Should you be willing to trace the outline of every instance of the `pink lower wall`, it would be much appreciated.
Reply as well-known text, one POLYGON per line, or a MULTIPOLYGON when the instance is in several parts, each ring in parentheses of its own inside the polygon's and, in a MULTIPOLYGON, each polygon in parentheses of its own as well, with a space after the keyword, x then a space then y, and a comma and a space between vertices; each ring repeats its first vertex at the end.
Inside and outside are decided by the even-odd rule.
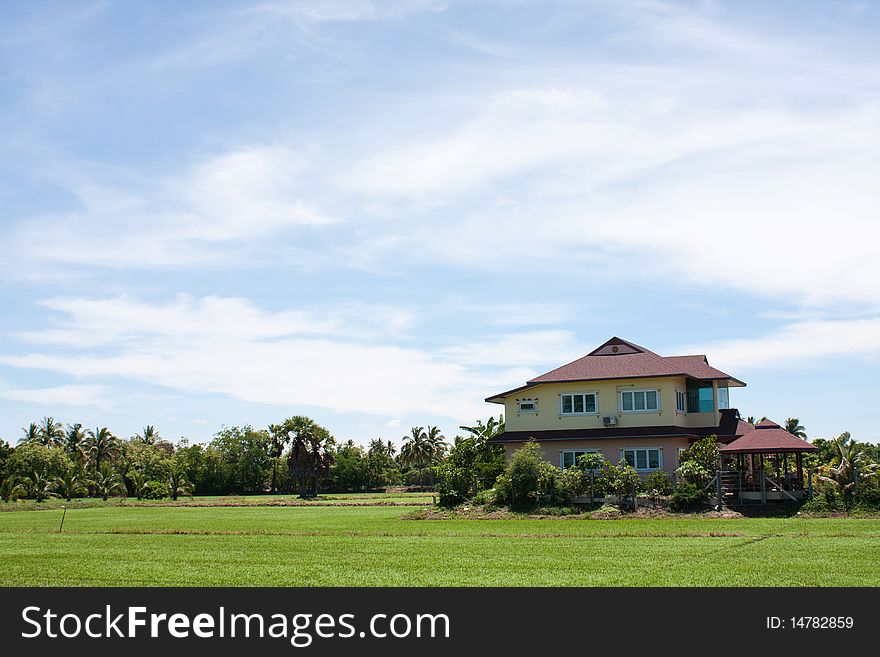
MULTIPOLYGON (((691 444, 688 438, 683 436, 652 438, 601 439, 553 441, 539 442, 545 459, 556 466, 560 466, 560 453, 564 450, 576 449, 597 450, 611 463, 616 464, 621 460, 620 450, 626 448, 659 448, 661 452, 661 468, 671 473, 679 467, 678 456, 679 448, 686 449, 691 444)), ((511 456, 513 452, 521 447, 523 443, 506 443, 504 447, 507 458, 511 456)))

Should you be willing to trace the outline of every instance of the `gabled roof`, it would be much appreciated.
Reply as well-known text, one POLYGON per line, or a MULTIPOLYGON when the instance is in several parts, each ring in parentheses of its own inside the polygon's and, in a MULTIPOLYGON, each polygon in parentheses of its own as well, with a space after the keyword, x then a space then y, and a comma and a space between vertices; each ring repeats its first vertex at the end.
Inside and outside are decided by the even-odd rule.
POLYGON ((798 452, 817 451, 815 446, 783 429, 775 422, 765 419, 755 426, 742 422, 740 427, 746 429, 740 438, 718 448, 721 453, 763 453, 798 452))
POLYGON ((746 386, 743 382, 709 365, 705 355, 693 355, 664 357, 636 344, 617 337, 613 337, 587 355, 529 380, 526 385, 488 398, 487 401, 496 400, 529 387, 545 383, 566 382, 673 376, 684 376, 702 381, 727 380, 732 387, 746 386))

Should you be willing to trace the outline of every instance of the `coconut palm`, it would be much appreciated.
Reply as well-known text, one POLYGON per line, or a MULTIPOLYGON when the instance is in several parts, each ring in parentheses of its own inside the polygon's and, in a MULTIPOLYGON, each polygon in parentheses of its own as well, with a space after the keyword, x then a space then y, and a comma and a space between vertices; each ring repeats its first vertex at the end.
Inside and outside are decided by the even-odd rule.
POLYGON ((72 464, 68 464, 61 476, 57 477, 55 481, 55 491, 68 501, 75 497, 80 497, 88 493, 87 480, 82 474, 81 470, 72 464))
POLYGON ((856 487, 858 479, 872 476, 877 473, 878 464, 871 462, 868 455, 860 445, 850 436, 849 432, 845 432, 831 442, 835 456, 836 466, 830 465, 824 465, 818 478, 822 481, 835 484, 840 487, 842 492, 849 491, 856 487))
POLYGON ((80 423, 76 423, 68 426, 64 436, 62 446, 67 454, 77 463, 81 462, 85 459, 87 434, 80 423))
POLYGON ((805 429, 799 422, 799 418, 788 418, 785 423, 785 430, 793 435, 806 440, 807 436, 805 429))
POLYGON ((22 428, 23 435, 18 444, 35 444, 40 442, 40 429, 38 424, 31 422, 27 428, 22 428))
POLYGON ((44 473, 35 470, 28 476, 22 478, 18 484, 18 494, 23 497, 35 499, 38 502, 50 498, 58 496, 54 489, 55 487, 55 482, 53 478, 44 476, 44 473))
POLYGON ((52 446, 61 442, 64 437, 64 431, 61 424, 55 421, 53 417, 49 416, 43 418, 39 426, 39 442, 44 445, 48 446, 52 446))
POLYGON ((762 421, 766 420, 767 418, 766 416, 762 416, 760 419, 755 416, 748 416, 747 420, 746 421, 750 424, 755 425, 762 421))
POLYGON ((87 447, 93 469, 96 473, 106 460, 116 454, 119 449, 119 441, 117 437, 112 434, 108 428, 104 427, 99 427, 88 432, 87 447))
POLYGON ((136 466, 136 467, 129 472, 127 476, 131 482, 134 495, 138 500, 143 499, 144 492, 148 481, 146 474, 136 466))
POLYGON ((170 474, 167 480, 171 499, 176 501, 180 495, 192 496, 194 491, 194 486, 186 477, 182 471, 175 471, 170 474))
POLYGON ((438 427, 429 425, 425 432, 425 436, 431 448, 431 463, 436 463, 440 461, 446 453, 449 445, 445 442, 445 438, 438 427))
POLYGON ((109 463, 104 463, 96 471, 93 475, 91 482, 97 495, 106 501, 111 494, 118 493, 125 493, 126 489, 120 477, 112 468, 109 463))
POLYGON ((154 445, 160 438, 159 434, 153 425, 146 425, 141 433, 135 437, 147 445, 154 445))
POLYGON ((403 437, 404 443, 400 451, 401 462, 405 465, 419 469, 419 479, 420 485, 423 485, 423 468, 431 463, 434 453, 434 444, 428 439, 428 435, 423 427, 412 427, 410 436, 403 437))

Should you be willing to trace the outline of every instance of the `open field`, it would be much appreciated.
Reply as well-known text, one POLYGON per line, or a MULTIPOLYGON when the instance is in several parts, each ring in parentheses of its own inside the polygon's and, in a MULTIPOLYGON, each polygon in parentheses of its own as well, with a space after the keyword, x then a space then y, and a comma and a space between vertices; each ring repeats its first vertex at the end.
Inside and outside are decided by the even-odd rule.
POLYGON ((58 533, 61 509, 0 512, 0 581, 5 585, 55 586, 100 585, 184 585, 471 586, 665 586, 669 585, 880 586, 880 520, 845 518, 698 518, 598 520, 575 519, 441 520, 403 519, 410 509, 391 506, 244 506, 243 507, 106 506, 68 509, 63 534, 58 533))

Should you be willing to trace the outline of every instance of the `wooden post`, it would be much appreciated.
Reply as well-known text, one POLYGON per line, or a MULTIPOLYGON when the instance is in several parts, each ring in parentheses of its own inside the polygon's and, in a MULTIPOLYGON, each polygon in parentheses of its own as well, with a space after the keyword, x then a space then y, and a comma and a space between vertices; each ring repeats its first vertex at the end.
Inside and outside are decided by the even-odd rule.
MULTIPOLYGON (((766 489, 765 472, 763 467, 759 470, 761 501, 762 504, 766 504, 766 489)), ((763 460, 763 454, 762 456, 762 462, 763 460)))
POLYGON ((812 474, 812 470, 808 468, 807 472, 808 482, 808 498, 812 499, 813 495, 812 474))
POLYGON ((722 505, 723 499, 723 495, 721 477, 721 471, 720 469, 716 471, 716 482, 717 502, 720 512, 722 505))
POLYGON ((803 472, 802 455, 799 451, 796 455, 796 468, 798 481, 799 481, 801 486, 801 490, 803 490, 803 472))

